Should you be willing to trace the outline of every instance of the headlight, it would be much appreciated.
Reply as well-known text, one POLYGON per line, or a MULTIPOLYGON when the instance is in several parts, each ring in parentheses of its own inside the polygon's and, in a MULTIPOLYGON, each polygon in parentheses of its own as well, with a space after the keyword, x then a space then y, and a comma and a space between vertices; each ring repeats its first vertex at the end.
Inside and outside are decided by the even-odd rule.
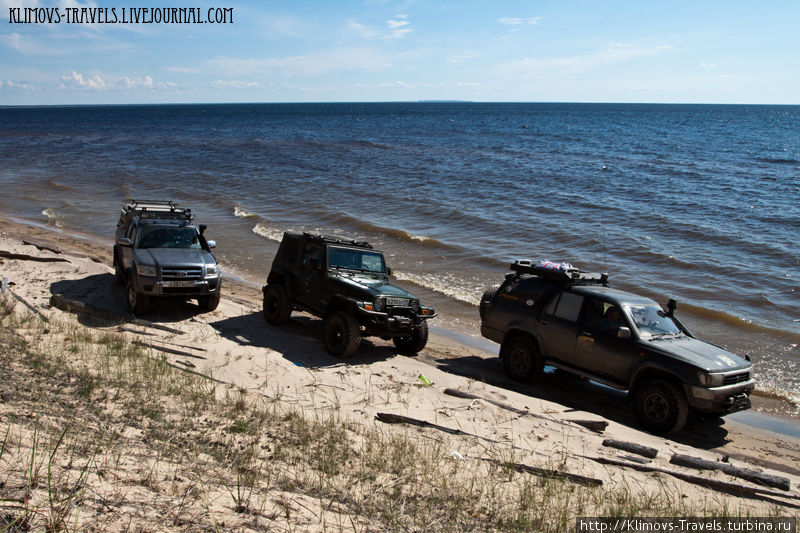
POLYGON ((697 376, 699 384, 706 387, 717 387, 722 385, 723 381, 723 375, 721 374, 710 373, 702 372, 698 372, 697 376))
POLYGON ((217 265, 207 265, 206 268, 206 277, 214 277, 218 274, 219 270, 217 265))
POLYGON ((140 275, 147 276, 156 277, 156 267, 153 265, 148 265, 138 264, 137 267, 138 272, 140 275))
POLYGON ((415 299, 411 299, 409 304, 411 308, 415 311, 418 311, 420 307, 419 301, 415 299))
POLYGON ((385 300, 382 298, 376 298, 374 305, 375 310, 377 311, 381 311, 384 309, 385 305, 385 300))

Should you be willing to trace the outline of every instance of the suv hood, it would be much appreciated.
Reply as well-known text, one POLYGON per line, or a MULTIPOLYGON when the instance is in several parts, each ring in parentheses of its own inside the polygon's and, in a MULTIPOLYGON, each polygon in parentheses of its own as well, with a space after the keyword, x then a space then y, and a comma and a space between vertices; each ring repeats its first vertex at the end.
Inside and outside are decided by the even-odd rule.
POLYGON ((201 249, 189 248, 147 248, 136 250, 136 254, 142 263, 164 266, 192 266, 215 265, 216 262, 209 252, 201 249))
POLYGON ((712 344, 686 336, 675 338, 661 338, 644 340, 640 341, 652 349, 661 352, 670 357, 679 359, 702 369, 712 372, 724 372, 747 369, 752 366, 750 362, 739 356, 712 344))
POLYGON ((331 278, 337 280, 350 289, 356 289, 367 293, 374 297, 383 295, 384 296, 407 298, 414 299, 414 295, 405 290, 391 284, 384 277, 378 277, 357 273, 336 273, 330 275, 331 278))

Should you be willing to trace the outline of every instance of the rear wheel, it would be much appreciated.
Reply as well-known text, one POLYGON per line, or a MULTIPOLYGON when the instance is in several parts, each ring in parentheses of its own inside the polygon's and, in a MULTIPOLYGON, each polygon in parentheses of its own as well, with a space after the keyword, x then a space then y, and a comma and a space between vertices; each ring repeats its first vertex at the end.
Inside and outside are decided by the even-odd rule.
POLYGON ((360 344, 361 337, 359 324, 353 316, 343 311, 339 311, 327 318, 324 325, 324 341, 327 351, 332 355, 339 358, 348 358, 353 356, 356 352, 360 344))
POLYGON ((264 294, 263 305, 263 313, 266 320, 270 323, 276 325, 282 324, 288 320, 291 314, 291 303, 289 299, 288 292, 284 285, 268 285, 264 294))
POLYGON ((501 347, 501 352, 505 371, 511 378, 517 381, 526 382, 541 375, 543 370, 543 362, 536 343, 532 340, 526 337, 513 337, 505 341, 501 347))
POLYGON ((200 297, 198 299, 198 304, 203 310, 208 312, 213 311, 217 308, 220 302, 221 296, 220 290, 209 295, 200 297))
POLYGON ((428 325, 426 320, 422 320, 419 325, 414 326, 410 336, 402 337, 394 337, 393 342, 400 352, 405 354, 414 355, 423 350, 427 343, 429 335, 428 325))
POLYGON ((634 394, 634 406, 636 417, 640 424, 649 431, 656 434, 667 434, 676 432, 683 428, 688 418, 688 403, 682 389, 675 383, 663 380, 650 380, 638 387, 634 394))
POLYGON ((136 315, 144 314, 149 306, 149 299, 147 295, 137 292, 133 282, 132 275, 128 275, 126 291, 127 295, 127 307, 128 311, 136 315))

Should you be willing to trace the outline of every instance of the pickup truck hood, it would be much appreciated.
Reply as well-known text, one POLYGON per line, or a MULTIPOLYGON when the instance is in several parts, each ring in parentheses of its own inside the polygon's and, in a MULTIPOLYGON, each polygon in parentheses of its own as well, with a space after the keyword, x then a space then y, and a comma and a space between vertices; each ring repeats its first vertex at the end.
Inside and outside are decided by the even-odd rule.
POLYGON ((206 265, 213 265, 217 263, 211 255, 206 250, 190 248, 147 248, 135 250, 141 263, 163 266, 167 266, 188 267, 192 266, 196 267, 206 265))
POLYGON ((666 356, 679 359, 695 366, 711 372, 724 372, 747 369, 751 367, 751 363, 743 358, 712 344, 686 336, 675 338, 666 338, 644 340, 640 341, 652 349, 665 354, 666 356))
POLYGON ((400 288, 389 283, 387 279, 363 274, 351 273, 344 273, 331 276, 338 280, 348 287, 354 289, 368 293, 372 296, 384 296, 406 298, 412 299, 415 298, 412 294, 400 288))

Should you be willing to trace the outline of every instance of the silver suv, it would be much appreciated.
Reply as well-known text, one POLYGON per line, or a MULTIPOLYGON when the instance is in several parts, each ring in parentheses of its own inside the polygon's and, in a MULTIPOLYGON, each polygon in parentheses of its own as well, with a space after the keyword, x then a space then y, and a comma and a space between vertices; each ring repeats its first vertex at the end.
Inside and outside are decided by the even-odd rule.
POLYGON ((204 237, 205 225, 194 226, 194 216, 189 208, 182 208, 170 201, 132 201, 122 208, 116 231, 113 258, 116 283, 126 285, 128 311, 139 315, 147 311, 151 297, 174 297, 186 299, 196 298, 200 307, 207 311, 215 310, 220 300, 221 282, 220 269, 211 251, 217 243, 204 237))

